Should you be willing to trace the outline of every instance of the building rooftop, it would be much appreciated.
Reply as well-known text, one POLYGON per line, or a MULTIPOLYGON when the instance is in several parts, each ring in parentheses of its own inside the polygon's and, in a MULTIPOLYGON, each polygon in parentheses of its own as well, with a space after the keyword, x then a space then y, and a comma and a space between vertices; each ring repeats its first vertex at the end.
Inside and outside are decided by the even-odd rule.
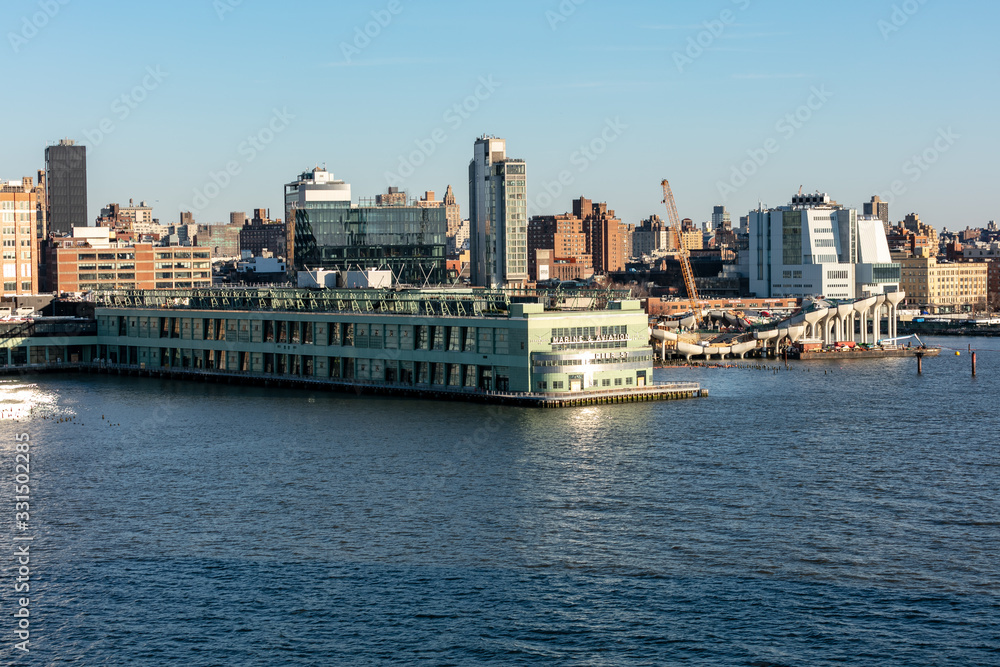
POLYGON ((620 308, 620 303, 632 300, 628 290, 544 290, 528 289, 488 290, 463 288, 449 289, 323 289, 214 287, 197 289, 94 291, 89 298, 105 308, 151 308, 232 311, 273 311, 290 312, 418 315, 432 317, 509 317, 514 304, 541 304, 545 311, 606 311, 620 308))

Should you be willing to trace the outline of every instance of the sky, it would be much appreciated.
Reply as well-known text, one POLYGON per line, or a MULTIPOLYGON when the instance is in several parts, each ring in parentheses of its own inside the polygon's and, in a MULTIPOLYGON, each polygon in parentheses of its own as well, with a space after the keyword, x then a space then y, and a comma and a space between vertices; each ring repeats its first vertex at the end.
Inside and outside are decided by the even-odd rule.
POLYGON ((999 42, 994 38, 1000 3, 962 0, 845 0, 835 3, 752 0, 675 1, 513 0, 497 3, 420 0, 284 3, 261 0, 178 0, 168 3, 66 0, 6 0, 0 60, 8 74, 0 179, 19 179, 44 167, 44 147, 67 137, 87 146, 90 224, 105 204, 146 200, 162 222, 177 222, 180 210, 194 211, 197 222, 228 222, 230 212, 269 207, 272 217, 283 217, 283 186, 302 172, 322 165, 351 184, 355 202, 397 186, 415 196, 453 186, 465 217, 468 209, 468 165, 477 136, 505 137, 509 156, 527 160, 530 213, 565 213, 577 196, 605 202, 628 224, 664 212, 659 181, 669 178, 681 216, 709 221, 713 206, 726 205, 735 220, 755 207, 785 205, 801 187, 859 209, 874 193, 889 201, 893 221, 913 212, 938 229, 976 227, 1000 217, 992 187, 996 179, 999 42))

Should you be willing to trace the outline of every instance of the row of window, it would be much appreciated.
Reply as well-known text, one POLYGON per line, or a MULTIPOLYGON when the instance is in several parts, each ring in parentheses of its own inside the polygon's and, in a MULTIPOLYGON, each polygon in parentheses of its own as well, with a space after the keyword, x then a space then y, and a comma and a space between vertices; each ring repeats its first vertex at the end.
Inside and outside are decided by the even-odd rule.
POLYGON ((652 355, 640 355, 629 357, 626 352, 603 355, 599 355, 593 359, 577 359, 536 361, 533 365, 536 368, 543 368, 594 365, 648 362, 652 361, 652 355))
MULTIPOLYGON (((2 233, 5 235, 14 235, 18 232, 18 228, 14 226, 4 226, 2 229, 2 233)), ((33 233, 32 227, 26 227, 22 226, 20 229, 20 234, 25 235, 29 235, 33 233)), ((2 222, 14 222, 11 220, 5 220, 2 222)))
MULTIPOLYGON (((565 381, 540 381, 537 386, 541 390, 547 390, 550 384, 553 390, 560 390, 565 388, 565 381)), ((631 377, 621 378, 614 378, 614 387, 630 386, 634 385, 635 378, 631 377)), ((593 379, 592 387, 600 386, 604 388, 610 388, 612 385, 612 378, 593 379)))
POLYGON ((113 363, 158 364, 163 367, 191 368, 331 378, 336 379, 372 381, 393 384, 505 390, 509 389, 509 369, 484 366, 444 363, 382 360, 344 357, 304 356, 291 354, 169 348, 150 350, 144 348, 109 346, 98 346, 98 356, 113 363))
MULTIPOLYGON (((509 354, 509 330, 500 328, 423 325, 410 326, 270 320, 259 321, 213 318, 154 317, 150 318, 111 318, 101 326, 106 330, 117 331, 118 335, 148 338, 175 338, 199 340, 222 340, 380 349, 407 349, 498 354, 509 354)), ((163 283, 169 289, 170 283, 163 283)))

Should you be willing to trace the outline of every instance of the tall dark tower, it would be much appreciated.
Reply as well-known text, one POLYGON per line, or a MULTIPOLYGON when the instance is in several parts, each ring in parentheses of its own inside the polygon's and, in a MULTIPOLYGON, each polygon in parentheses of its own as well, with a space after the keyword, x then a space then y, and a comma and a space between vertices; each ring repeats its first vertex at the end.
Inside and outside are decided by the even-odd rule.
POLYGON ((60 234, 71 234, 73 226, 88 226, 87 191, 86 146, 77 146, 73 140, 63 139, 58 145, 48 146, 45 150, 46 173, 46 190, 49 211, 48 220, 49 232, 60 234))

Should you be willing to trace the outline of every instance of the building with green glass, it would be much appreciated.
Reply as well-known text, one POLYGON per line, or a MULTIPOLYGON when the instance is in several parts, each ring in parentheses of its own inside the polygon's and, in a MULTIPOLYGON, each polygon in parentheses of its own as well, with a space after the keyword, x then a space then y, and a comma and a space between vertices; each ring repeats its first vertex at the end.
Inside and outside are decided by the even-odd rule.
POLYGON ((425 208, 404 205, 392 206, 352 206, 350 184, 334 179, 331 173, 317 168, 300 175, 297 181, 284 185, 288 242, 288 262, 297 270, 326 269, 330 270, 387 269, 392 271, 396 283, 422 286, 445 283, 447 279, 446 264, 446 243, 447 221, 445 208, 425 208))
POLYGON ((172 368, 322 379, 463 392, 489 391, 552 394, 638 389, 652 385, 653 356, 646 317, 637 301, 584 299, 567 310, 543 294, 512 295, 480 290, 431 291, 274 289, 233 291, 195 290, 183 296, 165 292, 116 292, 100 297, 106 305, 97 308, 97 357, 113 364, 137 365, 143 369, 172 368))

